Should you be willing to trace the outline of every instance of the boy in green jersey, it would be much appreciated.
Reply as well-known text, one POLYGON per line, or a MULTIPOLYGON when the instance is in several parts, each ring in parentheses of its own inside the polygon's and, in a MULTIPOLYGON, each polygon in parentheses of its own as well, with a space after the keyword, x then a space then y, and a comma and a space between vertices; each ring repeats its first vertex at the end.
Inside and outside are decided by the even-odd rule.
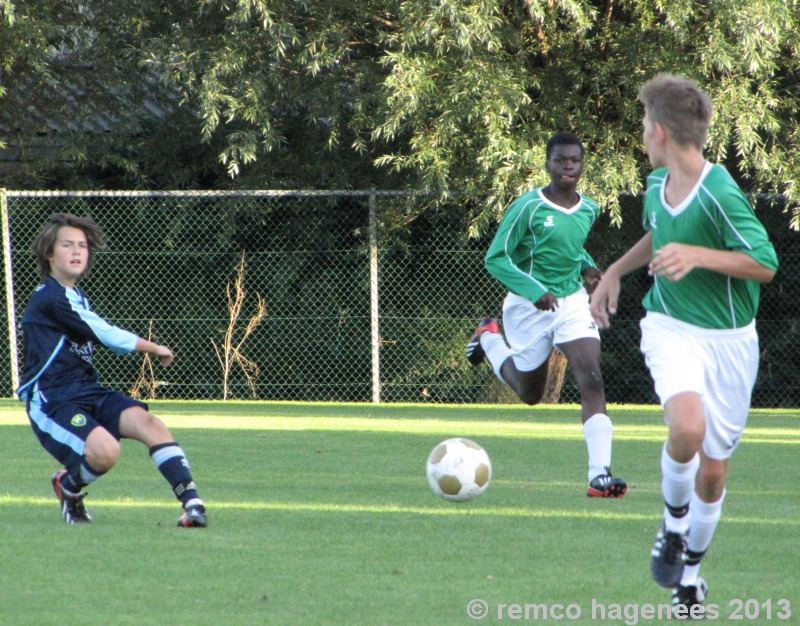
POLYGON ((755 322, 761 283, 772 281, 779 262, 765 230, 737 184, 723 167, 705 162, 702 151, 712 115, 712 101, 692 80, 661 73, 643 85, 638 96, 644 106, 643 141, 654 169, 648 178, 643 213, 644 237, 607 269, 591 298, 591 312, 601 328, 606 328, 617 307, 621 276, 646 265, 654 283, 642 302, 647 312, 641 323, 641 346, 664 411, 668 434, 661 458, 664 518, 651 553, 651 573, 658 584, 672 589, 675 617, 703 617, 707 586, 697 573, 720 518, 730 457, 744 430, 758 368, 759 350, 755 322))
POLYGON ((610 473, 613 425, 606 413, 606 402, 600 364, 600 336, 589 310, 588 294, 602 274, 583 246, 600 209, 597 202, 575 191, 583 169, 584 148, 578 137, 569 132, 560 132, 551 137, 546 148, 546 166, 551 178, 549 185, 523 194, 508 206, 485 258, 486 269, 510 290, 503 305, 503 319, 506 335, 504 340, 496 320, 486 317, 481 322, 467 346, 467 359, 476 366, 486 357, 499 378, 510 386, 525 403, 532 405, 541 401, 547 380, 549 356, 554 346, 566 356, 581 395, 583 430, 588 449, 589 463, 587 495, 595 497, 623 497, 627 488, 626 482, 610 473))

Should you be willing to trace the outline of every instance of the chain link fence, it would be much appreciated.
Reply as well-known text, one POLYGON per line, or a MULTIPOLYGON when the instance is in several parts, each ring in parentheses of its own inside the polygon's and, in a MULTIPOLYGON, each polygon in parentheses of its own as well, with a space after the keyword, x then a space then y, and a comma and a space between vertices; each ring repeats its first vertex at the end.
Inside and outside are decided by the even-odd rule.
MULTIPOLYGON (((91 275, 82 282, 97 312, 112 323, 174 348, 176 364, 164 369, 142 354, 118 357, 103 349, 96 350, 96 363, 104 384, 144 399, 244 399, 317 401, 483 403, 517 401, 486 365, 471 369, 464 357, 465 344, 481 315, 500 316, 505 290, 483 269, 483 257, 493 234, 469 238, 469 205, 431 208, 428 197, 402 192, 3 192, 2 201, 6 305, 2 320, 7 340, 0 343, 0 393, 9 398, 15 388, 20 350, 17 324, 38 278, 30 246, 39 229, 55 211, 91 215, 104 228, 110 247, 97 255, 91 275)), ((780 206, 766 201, 758 209, 776 243, 782 267, 776 280, 763 288, 759 325, 762 342, 762 366, 754 398, 754 406, 796 406, 800 398, 796 329, 800 316, 793 268, 800 263, 800 236, 791 230, 780 206)), ((603 365, 608 401, 618 403, 655 403, 656 399, 638 347, 641 296, 650 284, 646 274, 626 278, 618 316, 603 336, 603 365)), ((600 218, 586 247, 603 268, 641 236, 638 197, 623 201, 623 229, 610 225, 606 217, 600 218)), ((580 401, 568 370, 560 394, 560 402, 580 401)))

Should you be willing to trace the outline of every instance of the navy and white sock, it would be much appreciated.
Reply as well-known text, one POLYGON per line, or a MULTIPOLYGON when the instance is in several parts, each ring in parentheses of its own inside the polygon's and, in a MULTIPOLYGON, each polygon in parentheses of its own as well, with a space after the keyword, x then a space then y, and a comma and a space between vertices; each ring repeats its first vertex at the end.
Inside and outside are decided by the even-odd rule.
POLYGON ((154 462, 161 473, 171 486, 176 497, 185 507, 191 500, 199 500, 195 482, 192 477, 188 460, 182 448, 174 441, 152 446, 149 451, 154 462))
POLYGON ((91 484, 104 474, 94 470, 87 464, 85 457, 78 467, 67 470, 67 473, 61 478, 60 485, 61 490, 67 495, 72 496, 78 495, 86 485, 91 484))

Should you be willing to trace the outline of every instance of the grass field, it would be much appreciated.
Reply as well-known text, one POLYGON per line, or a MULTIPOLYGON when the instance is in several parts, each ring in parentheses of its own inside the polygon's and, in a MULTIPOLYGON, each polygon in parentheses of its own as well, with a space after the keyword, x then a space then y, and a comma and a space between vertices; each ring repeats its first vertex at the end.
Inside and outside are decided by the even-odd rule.
MULTIPOLYGON (((91 525, 71 527, 62 523, 48 480, 57 466, 33 437, 20 402, 0 400, 0 468, 0 625, 157 626, 200 623, 213 626, 276 624, 480 624, 506 622, 578 624, 651 624, 665 621, 647 618, 669 602, 669 592, 656 586, 649 577, 649 552, 661 515, 659 455, 666 431, 657 407, 611 407, 615 426, 614 471, 628 480, 629 492, 621 501, 586 498, 586 453, 576 407, 549 407, 153 402, 150 409, 165 420, 187 453, 210 515, 208 529, 176 529, 180 508, 141 444, 125 440, 118 467, 89 488, 87 504, 95 519, 91 525), (485 446, 493 461, 494 479, 486 493, 469 503, 450 503, 432 495, 424 474, 425 459, 436 443, 449 436, 469 436, 485 446), (476 620, 485 605, 488 615, 476 620)), ((745 436, 733 460, 723 518, 702 570, 721 624, 800 624, 800 476, 798 472, 800 412, 754 410, 745 436)))

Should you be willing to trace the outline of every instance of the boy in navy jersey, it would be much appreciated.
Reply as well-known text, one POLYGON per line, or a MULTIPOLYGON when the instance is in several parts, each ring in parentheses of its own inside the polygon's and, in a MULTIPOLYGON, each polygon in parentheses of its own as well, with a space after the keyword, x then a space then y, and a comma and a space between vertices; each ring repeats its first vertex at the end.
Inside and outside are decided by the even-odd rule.
POLYGON ((643 141, 654 171, 648 176, 643 215, 644 237, 608 268, 592 297, 591 312, 601 327, 607 327, 617 306, 621 276, 646 265, 654 281, 643 302, 646 314, 641 323, 641 347, 663 408, 668 432, 661 459, 664 517, 651 553, 651 573, 657 584, 672 589, 676 618, 703 617, 707 586, 697 573, 720 518, 729 463, 745 427, 759 362, 759 345, 755 322, 761 283, 771 281, 779 264, 773 246, 742 191, 724 167, 707 162, 702 154, 712 115, 712 102, 693 80, 669 74, 659 74, 643 85, 638 96, 644 106, 643 141))
POLYGON ((525 403, 533 405, 542 399, 548 375, 548 358, 554 346, 565 355, 581 395, 583 431, 588 451, 588 496, 621 498, 627 491, 626 481, 610 473, 613 426, 608 416, 600 363, 600 336, 589 310, 587 286, 592 289, 602 274, 583 246, 600 210, 595 201, 576 191, 583 169, 584 148, 579 138, 570 132, 559 132, 551 137, 546 147, 546 166, 552 180, 547 186, 531 191, 514 200, 507 208, 485 258, 486 269, 510 290, 503 304, 504 339, 495 319, 484 317, 467 345, 466 357, 475 366, 487 358, 499 379, 508 384, 525 403))
POLYGON ((31 425, 42 446, 65 467, 54 474, 52 482, 65 521, 70 524, 91 522, 91 517, 85 507, 83 488, 110 470, 119 459, 121 438, 135 439, 148 446, 151 457, 185 510, 177 523, 181 527, 206 527, 205 505, 199 496, 184 453, 162 421, 148 412, 148 405, 101 386, 93 364, 93 343, 99 342, 118 354, 145 352, 155 356, 163 366, 169 366, 175 357, 168 347, 146 340, 106 322, 91 310, 88 297, 76 284, 90 270, 94 250, 106 247, 102 231, 92 218, 56 213, 42 229, 33 244, 42 282, 31 295, 21 321, 24 349, 24 364, 18 396, 25 402, 31 425))

